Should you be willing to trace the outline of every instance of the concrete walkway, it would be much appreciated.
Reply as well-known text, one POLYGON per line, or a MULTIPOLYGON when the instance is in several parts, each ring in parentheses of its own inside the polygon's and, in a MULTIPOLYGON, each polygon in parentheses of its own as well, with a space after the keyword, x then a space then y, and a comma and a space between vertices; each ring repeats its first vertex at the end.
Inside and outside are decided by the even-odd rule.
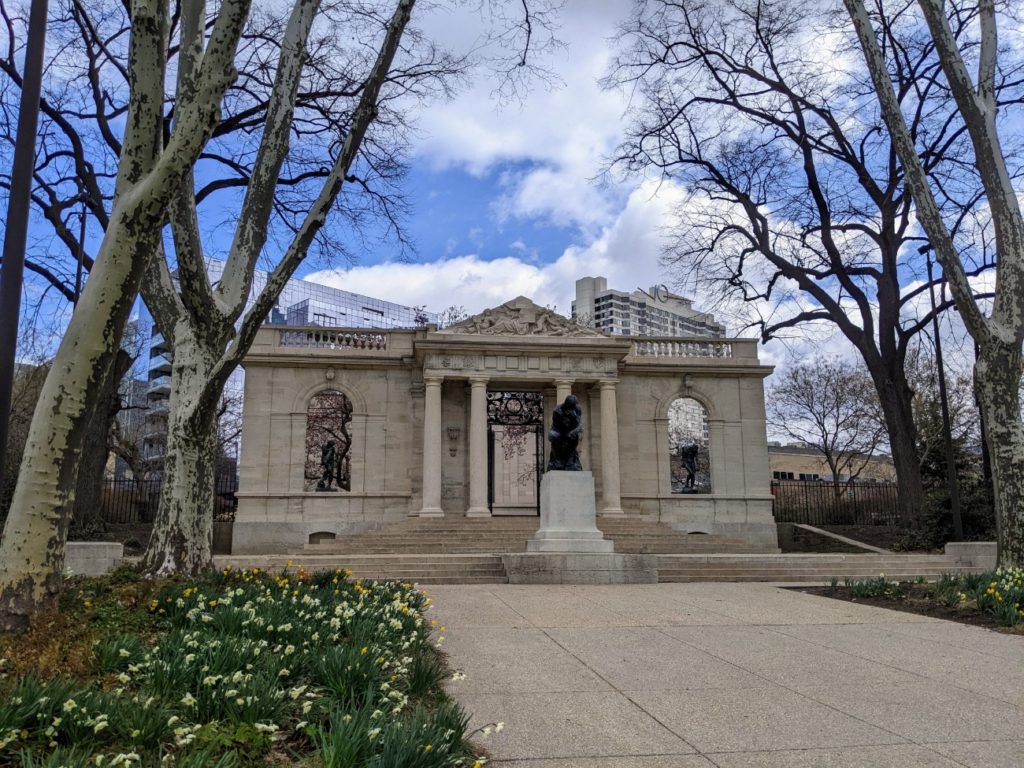
POLYGON ((449 683, 450 690, 473 716, 472 727, 503 720, 505 731, 481 741, 499 765, 526 768, 927 768, 1021 768, 1024 764, 1024 638, 755 584, 722 583, 576 587, 493 585, 427 587, 436 604, 434 617, 446 627, 444 646, 454 667, 467 677, 449 683))

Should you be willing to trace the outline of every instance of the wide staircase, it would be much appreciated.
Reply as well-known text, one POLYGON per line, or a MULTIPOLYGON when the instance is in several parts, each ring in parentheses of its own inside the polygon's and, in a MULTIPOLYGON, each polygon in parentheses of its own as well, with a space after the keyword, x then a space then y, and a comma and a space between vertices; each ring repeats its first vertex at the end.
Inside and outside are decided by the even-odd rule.
MULTIPOLYGON (((424 584, 480 584, 508 582, 500 554, 526 551, 526 544, 540 525, 538 517, 455 518, 414 518, 360 534, 308 544, 285 555, 217 557, 218 564, 240 567, 282 568, 290 562, 312 570, 343 568, 351 571, 355 577, 371 579, 396 579, 424 584)), ((662 523, 631 517, 599 517, 598 526, 614 544, 617 553, 657 555, 660 582, 725 581, 756 581, 824 583, 833 578, 868 578, 883 573, 892 579, 936 578, 943 573, 968 570, 946 555, 852 554, 783 554, 754 547, 744 541, 715 535, 681 533, 662 523)))

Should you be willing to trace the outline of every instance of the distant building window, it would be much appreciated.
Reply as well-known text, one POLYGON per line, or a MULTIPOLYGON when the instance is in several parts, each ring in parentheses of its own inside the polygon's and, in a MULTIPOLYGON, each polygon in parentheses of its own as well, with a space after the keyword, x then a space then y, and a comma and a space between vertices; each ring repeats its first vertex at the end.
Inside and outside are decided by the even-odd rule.
POLYGON ((815 481, 820 480, 820 475, 816 473, 800 473, 799 478, 802 481, 815 481))
POLYGON ((318 313, 313 313, 313 324, 318 326, 327 327, 336 325, 337 321, 336 317, 333 315, 318 313))
POLYGON ((793 472, 773 471, 772 475, 773 479, 780 480, 791 480, 795 479, 793 472))

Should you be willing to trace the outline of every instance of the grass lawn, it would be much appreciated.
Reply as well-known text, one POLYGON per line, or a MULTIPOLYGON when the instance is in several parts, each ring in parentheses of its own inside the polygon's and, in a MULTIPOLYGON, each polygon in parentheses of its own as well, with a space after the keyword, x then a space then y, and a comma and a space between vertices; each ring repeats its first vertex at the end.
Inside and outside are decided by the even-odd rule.
POLYGON ((88 766, 180 766, 184 768, 228 768, 232 766, 307 766, 311 768, 434 768, 484 765, 468 741, 465 714, 441 689, 450 672, 437 647, 443 638, 424 616, 430 600, 408 583, 348 581, 343 571, 309 573, 301 569, 281 574, 227 570, 184 582, 148 582, 123 569, 104 579, 78 579, 70 582, 56 610, 38 617, 28 635, 0 637, 0 766, 84 768, 88 766))
POLYGON ((828 587, 802 587, 800 591, 986 627, 1013 634, 1024 634, 1024 568, 999 570, 978 574, 956 574, 944 575, 935 583, 890 581, 882 573, 879 577, 863 580, 849 580, 844 584, 835 583, 828 587))

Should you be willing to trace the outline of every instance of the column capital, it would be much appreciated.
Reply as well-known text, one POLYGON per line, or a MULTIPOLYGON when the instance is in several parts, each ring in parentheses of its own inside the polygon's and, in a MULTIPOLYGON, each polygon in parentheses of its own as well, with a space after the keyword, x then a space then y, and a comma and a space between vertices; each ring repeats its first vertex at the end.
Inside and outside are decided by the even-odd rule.
POLYGON ((438 375, 423 376, 423 382, 425 386, 440 386, 444 380, 444 376, 438 375))
POLYGON ((560 377, 552 380, 557 385, 567 385, 571 386, 575 383, 575 379, 567 377, 560 377))
POLYGON ((609 390, 614 390, 618 382, 617 380, 601 380, 596 383, 600 389, 604 391, 609 390))
POLYGON ((489 376, 483 375, 473 375, 468 377, 468 383, 473 387, 486 386, 489 382, 489 376))

